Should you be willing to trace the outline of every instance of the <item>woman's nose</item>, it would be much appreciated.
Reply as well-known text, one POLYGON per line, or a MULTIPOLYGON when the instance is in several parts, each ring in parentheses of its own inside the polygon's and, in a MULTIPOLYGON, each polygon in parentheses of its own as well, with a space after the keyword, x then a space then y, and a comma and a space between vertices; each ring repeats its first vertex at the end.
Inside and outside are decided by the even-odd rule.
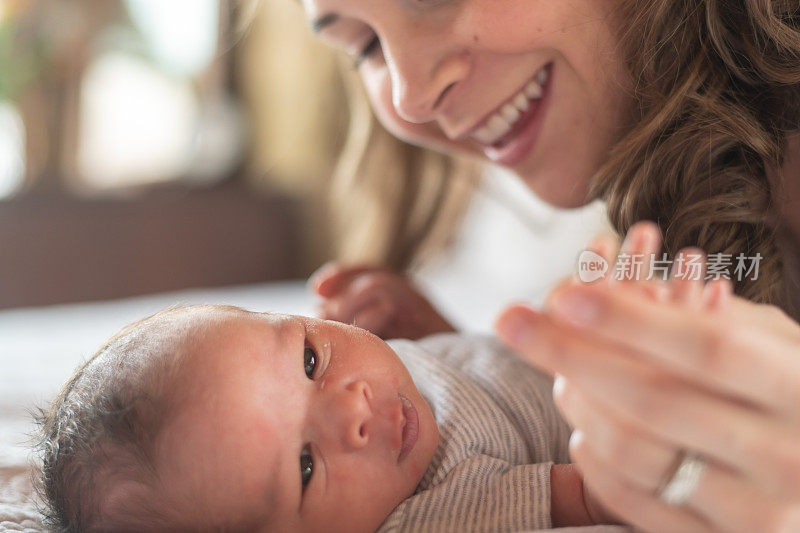
POLYGON ((467 77, 469 70, 469 57, 466 52, 448 51, 442 52, 440 47, 426 47, 414 46, 405 41, 392 49, 390 44, 384 51, 385 57, 391 79, 392 91, 392 103, 397 114, 405 121, 419 124, 433 121, 446 98, 447 94, 461 81, 467 77))
POLYGON ((373 415, 370 403, 372 397, 372 392, 367 382, 363 381, 355 381, 345 386, 331 401, 333 405, 329 413, 331 423, 335 425, 344 446, 350 449, 358 449, 364 447, 369 441, 368 423, 373 415))

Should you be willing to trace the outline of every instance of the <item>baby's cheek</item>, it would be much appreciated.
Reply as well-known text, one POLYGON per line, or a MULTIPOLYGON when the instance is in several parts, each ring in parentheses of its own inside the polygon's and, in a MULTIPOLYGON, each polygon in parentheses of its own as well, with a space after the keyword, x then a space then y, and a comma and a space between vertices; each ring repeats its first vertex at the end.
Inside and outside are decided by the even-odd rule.
POLYGON ((342 469, 332 476, 332 480, 336 484, 333 486, 344 487, 351 487, 360 485, 360 475, 356 466, 350 466, 350 467, 342 469))
POLYGON ((374 520, 376 524, 380 524, 400 502, 412 494, 416 485, 407 491, 405 485, 405 480, 393 475, 384 468, 379 468, 367 463, 359 465, 352 462, 349 467, 341 470, 329 480, 331 487, 338 487, 331 493, 337 500, 336 513, 345 516, 361 516, 367 521, 374 520))

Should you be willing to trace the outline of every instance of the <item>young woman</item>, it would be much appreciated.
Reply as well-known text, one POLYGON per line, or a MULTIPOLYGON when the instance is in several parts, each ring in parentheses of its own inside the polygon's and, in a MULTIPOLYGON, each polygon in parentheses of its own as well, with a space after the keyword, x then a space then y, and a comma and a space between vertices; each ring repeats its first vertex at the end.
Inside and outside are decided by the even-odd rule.
MULTIPOLYGON (((734 282, 736 295, 722 318, 607 286, 564 284, 553 292, 545 315, 516 305, 497 322, 500 335, 530 361, 562 374, 557 395, 566 416, 576 427, 572 450, 590 485, 609 508, 623 519, 648 531, 800 531, 800 326, 798 322, 800 263, 800 5, 797 0, 569 0, 303 0, 311 26, 321 39, 351 56, 375 116, 388 133, 418 149, 388 137, 356 101, 351 136, 343 162, 347 194, 374 195, 374 209, 359 215, 361 236, 378 238, 349 241, 376 250, 395 268, 425 244, 426 230, 448 207, 448 193, 480 159, 508 167, 545 200, 557 206, 579 206, 599 196, 607 201, 611 221, 622 235, 641 219, 655 220, 658 226, 635 226, 624 249, 653 252, 662 244, 672 259, 683 247, 696 246, 707 252, 759 258, 759 273, 734 282)), ((405 279, 386 270, 332 266, 319 273, 314 282, 325 316, 369 325, 385 335, 417 336, 450 327, 405 279)))

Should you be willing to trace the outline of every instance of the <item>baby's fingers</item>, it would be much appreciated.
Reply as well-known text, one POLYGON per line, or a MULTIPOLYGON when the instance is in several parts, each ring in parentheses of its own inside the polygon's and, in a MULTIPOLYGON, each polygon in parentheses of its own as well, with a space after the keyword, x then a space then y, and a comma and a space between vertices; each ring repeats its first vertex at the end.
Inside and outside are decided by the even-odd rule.
POLYGON ((356 312, 351 323, 351 324, 371 332, 376 335, 385 339, 394 336, 390 332, 390 325, 392 324, 395 313, 395 309, 392 303, 386 297, 379 297, 365 307, 356 312))
POLYGON ((309 288, 318 295, 324 298, 333 298, 349 285, 359 276, 370 271, 379 272, 384 270, 380 267, 369 265, 363 265, 345 266, 339 263, 333 262, 329 262, 322 266, 310 276, 308 283, 309 288))

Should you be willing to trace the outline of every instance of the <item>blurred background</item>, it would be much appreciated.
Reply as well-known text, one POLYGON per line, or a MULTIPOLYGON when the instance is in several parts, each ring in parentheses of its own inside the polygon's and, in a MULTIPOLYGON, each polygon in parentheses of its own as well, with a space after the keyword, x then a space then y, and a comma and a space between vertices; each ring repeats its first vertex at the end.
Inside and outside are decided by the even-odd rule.
MULTIPOLYGON (((0 308, 111 299, 190 288, 238 285, 304 278, 335 254, 328 202, 330 183, 348 129, 347 78, 334 54, 312 39, 298 2, 285 0, 0 0, 0 308)), ((564 212, 547 206, 505 171, 487 166, 444 247, 413 273, 439 307, 456 313, 465 306, 482 311, 472 321, 488 327, 494 312, 511 299, 541 300, 551 282, 571 272, 575 256, 590 236, 606 228, 601 204, 564 212)))
POLYGON ((173 289, 304 277, 330 254, 325 221, 326 184, 341 144, 346 118, 334 57, 310 39, 297 4, 287 1, 173 0, 0 0, 0 307, 101 299, 173 289))

